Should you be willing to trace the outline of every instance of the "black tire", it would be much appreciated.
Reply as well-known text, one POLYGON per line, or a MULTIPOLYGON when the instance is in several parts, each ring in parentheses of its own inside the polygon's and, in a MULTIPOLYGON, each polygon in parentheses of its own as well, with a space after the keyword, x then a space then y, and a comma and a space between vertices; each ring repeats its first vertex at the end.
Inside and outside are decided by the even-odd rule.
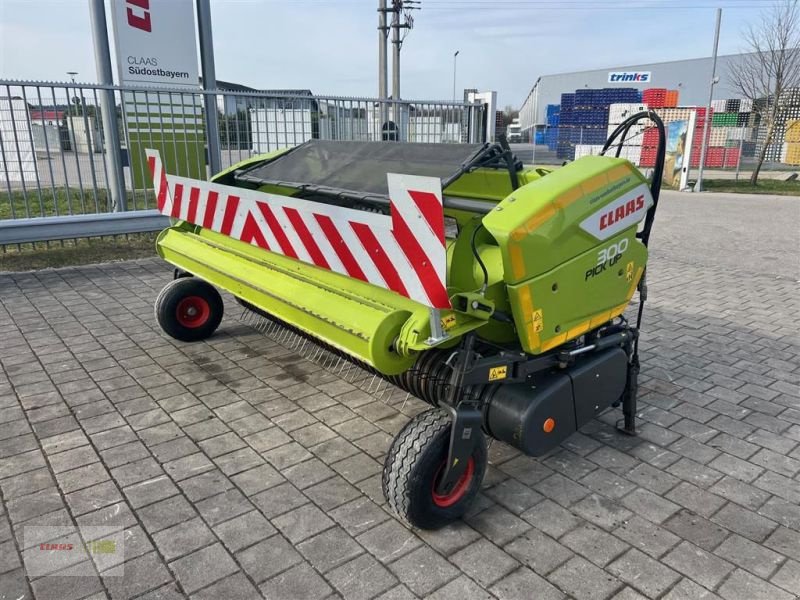
POLYGON ((446 497, 436 496, 435 485, 447 459, 451 425, 451 417, 440 409, 432 409, 419 414, 406 424, 394 440, 385 460, 382 479, 382 490, 389 505, 402 520, 411 525, 423 529, 437 529, 463 516, 479 491, 485 472, 487 461, 487 451, 485 439, 481 431, 473 432, 478 437, 465 476, 456 485, 453 492, 446 497))
POLYGON ((217 328, 222 320, 224 309, 222 298, 216 288, 204 281, 193 277, 182 277, 172 281, 163 288, 155 302, 155 313, 157 321, 165 333, 176 339, 189 342, 202 340, 211 336, 217 328))

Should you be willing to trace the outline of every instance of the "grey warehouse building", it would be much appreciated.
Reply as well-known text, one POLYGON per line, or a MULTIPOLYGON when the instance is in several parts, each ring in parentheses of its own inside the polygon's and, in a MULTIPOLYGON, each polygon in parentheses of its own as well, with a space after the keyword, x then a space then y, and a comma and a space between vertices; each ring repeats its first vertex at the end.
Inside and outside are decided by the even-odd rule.
MULTIPOLYGON (((633 88, 641 90, 654 87, 679 90, 679 105, 684 106, 705 106, 707 102, 712 71, 712 57, 658 63, 618 66, 586 71, 541 76, 535 83, 520 109, 520 121, 522 132, 529 131, 535 125, 545 124, 545 112, 547 104, 559 104, 561 94, 584 88, 633 88)), ((730 67, 743 59, 747 54, 718 56, 717 75, 720 81, 715 87, 715 98, 735 98, 740 96, 731 82, 730 67)))

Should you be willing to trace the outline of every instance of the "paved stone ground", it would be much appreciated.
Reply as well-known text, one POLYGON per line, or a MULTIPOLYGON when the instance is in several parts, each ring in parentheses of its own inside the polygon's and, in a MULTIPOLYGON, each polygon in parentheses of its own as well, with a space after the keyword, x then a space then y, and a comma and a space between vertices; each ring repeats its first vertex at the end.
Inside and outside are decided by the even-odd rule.
POLYGON ((382 459, 393 435, 422 403, 377 400, 238 320, 234 303, 218 334, 206 343, 179 344, 159 333, 150 308, 157 291, 170 279, 170 269, 156 259, 0 277, 0 599, 159 598, 417 598, 559 598, 787 600, 800 593, 800 341, 798 334, 798 199, 727 199, 667 196, 657 226, 645 330, 639 438, 620 437, 611 426, 619 414, 607 413, 542 460, 524 457, 498 442, 491 447, 491 463, 480 500, 466 520, 436 533, 408 531, 385 510, 379 488, 382 459), (64 560, 56 575, 25 579, 20 558, 28 525, 113 525, 124 528, 124 577, 108 576, 109 558, 76 565, 64 560), (770 211, 768 218, 750 218, 756 245, 729 234, 755 209, 770 211), (68 576, 85 566, 92 576, 68 576))

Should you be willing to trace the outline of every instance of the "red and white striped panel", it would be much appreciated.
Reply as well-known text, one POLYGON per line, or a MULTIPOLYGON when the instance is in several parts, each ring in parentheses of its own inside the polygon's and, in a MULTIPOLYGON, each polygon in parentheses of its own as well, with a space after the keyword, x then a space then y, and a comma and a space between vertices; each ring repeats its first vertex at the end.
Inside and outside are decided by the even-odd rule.
POLYGON ((158 209, 161 213, 229 236, 279 254, 343 274, 393 291, 432 308, 451 308, 446 289, 446 253, 441 184, 439 178, 393 174, 387 175, 391 208, 388 216, 166 174, 158 151, 146 149, 148 164, 153 177, 158 209))

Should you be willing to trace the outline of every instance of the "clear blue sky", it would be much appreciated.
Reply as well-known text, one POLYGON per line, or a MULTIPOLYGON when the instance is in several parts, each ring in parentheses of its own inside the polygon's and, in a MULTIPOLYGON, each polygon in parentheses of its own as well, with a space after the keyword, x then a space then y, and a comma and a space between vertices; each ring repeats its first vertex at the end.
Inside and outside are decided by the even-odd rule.
MULTIPOLYGON (((709 56, 713 38, 714 6, 724 7, 720 52, 724 54, 741 51, 740 31, 772 0, 422 0, 423 10, 415 12, 415 26, 402 49, 402 96, 411 99, 439 99, 452 97, 453 51, 459 49, 457 86, 498 90, 500 106, 521 104, 538 75, 611 66, 709 56)), ((375 96, 377 92, 377 0, 212 0, 217 78, 260 88, 308 88, 319 94, 375 96)), ((78 71, 80 81, 96 81, 86 0, 0 0, 0 78, 66 80, 66 71, 78 71)))

